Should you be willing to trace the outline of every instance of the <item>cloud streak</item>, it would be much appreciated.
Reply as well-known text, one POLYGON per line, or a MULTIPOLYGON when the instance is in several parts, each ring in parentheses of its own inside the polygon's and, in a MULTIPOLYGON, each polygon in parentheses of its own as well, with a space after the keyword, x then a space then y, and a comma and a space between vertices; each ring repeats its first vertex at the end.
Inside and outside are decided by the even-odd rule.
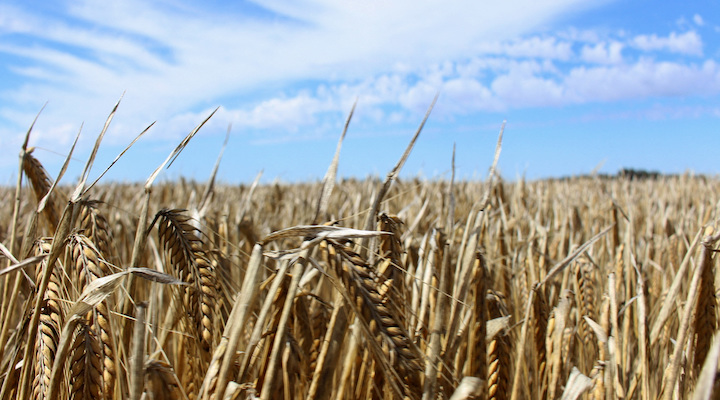
MULTIPOLYGON (((29 8, 5 5, 0 10, 0 38, 22 39, 1 41, 0 53, 12 58, 4 67, 15 79, 0 88, 0 117, 6 128, 0 128, 0 145, 14 144, 43 102, 51 101, 34 139, 63 144, 74 134, 81 121, 98 130, 111 106, 123 92, 127 92, 108 140, 120 141, 135 134, 155 119, 160 121, 155 138, 178 137, 219 104, 224 107, 210 123, 217 127, 232 122, 234 126, 252 133, 279 132, 290 136, 309 126, 335 130, 325 117, 343 115, 357 96, 361 106, 355 119, 378 124, 416 120, 439 91, 438 117, 450 119, 471 113, 660 97, 720 94, 720 66, 704 56, 702 36, 696 31, 645 33, 549 31, 545 28, 568 13, 602 4, 575 0, 535 1, 517 0, 490 5, 463 1, 398 2, 309 0, 256 2, 240 10, 208 11, 191 2, 170 6, 166 3, 133 1, 99 3, 88 1, 64 3, 59 15, 36 14, 29 8)), ((704 24, 701 16, 695 15, 696 27, 704 24)))
POLYGON ((702 56, 702 41, 699 35, 694 30, 679 34, 673 31, 668 37, 659 37, 655 34, 649 35, 640 35, 635 37, 632 44, 639 49, 645 51, 653 51, 662 50, 682 54, 702 56))

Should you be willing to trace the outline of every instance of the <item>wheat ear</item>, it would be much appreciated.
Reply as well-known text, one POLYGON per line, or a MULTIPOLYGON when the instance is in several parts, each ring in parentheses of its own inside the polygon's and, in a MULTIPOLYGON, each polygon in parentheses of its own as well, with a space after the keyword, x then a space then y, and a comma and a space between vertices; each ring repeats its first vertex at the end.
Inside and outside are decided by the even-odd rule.
MULTIPOLYGON (((63 319, 63 313, 61 305, 62 296, 61 291, 62 285, 60 273, 57 268, 47 265, 47 258, 38 267, 36 275, 40 277, 46 268, 53 268, 50 276, 46 291, 42 294, 43 298, 43 306, 40 310, 40 315, 36 342, 34 346, 36 350, 35 377, 33 381, 33 393, 35 398, 47 398, 50 382, 52 368, 55 360, 63 319)), ((49 253, 52 245, 47 241, 42 241, 37 244, 36 255, 49 253)), ((29 342, 26 346, 32 346, 29 342)))
MULTIPOLYGON (((504 329, 492 337, 487 346, 487 396, 488 400, 504 400, 510 397, 510 388, 511 382, 510 378, 511 364, 511 343, 507 331, 504 329)), ((488 320, 507 316, 506 308, 502 299, 498 294, 490 292, 487 301, 488 320)))
MULTIPOLYGON (((98 304, 86 319, 88 324, 94 332, 83 335, 84 340, 99 341, 102 346, 97 355, 102 361, 97 372, 102 379, 100 392, 104 399, 113 399, 116 376, 115 344, 114 329, 112 329, 108 303, 108 299, 98 304)), ((99 251, 87 237, 79 235, 72 235, 70 243, 75 270, 78 275, 78 286, 81 290, 97 279, 112 273, 99 251)), ((94 362, 89 364, 91 366, 95 366, 94 362)))
POLYGON ((477 377, 482 379, 480 391, 485 392, 485 379, 487 375, 486 352, 486 322, 487 318, 486 303, 487 291, 486 282, 487 272, 484 257, 480 252, 476 252, 476 258, 473 268, 473 278, 471 286, 472 290, 471 292, 473 300, 472 317, 470 328, 469 344, 467 347, 468 354, 467 358, 465 375, 477 377))
POLYGON ((348 248, 332 241, 331 243, 346 260, 335 272, 339 277, 353 302, 357 314, 367 328, 381 354, 375 354, 378 363, 387 363, 392 370, 385 370, 386 378, 393 383, 401 378, 403 385, 396 385, 403 396, 408 395, 415 398, 419 397, 416 391, 419 390, 419 373, 421 369, 419 362, 420 357, 417 353, 404 328, 399 324, 394 312, 385 301, 385 297, 380 294, 374 278, 365 261, 357 254, 348 248))
POLYGON ((210 352, 215 339, 213 331, 213 322, 215 307, 217 284, 212 264, 206 255, 201 237, 202 233, 190 223, 190 217, 183 214, 182 210, 171 210, 165 209, 158 212, 156 216, 158 223, 158 234, 165 247, 172 269, 178 278, 190 284, 185 290, 183 303, 191 320, 191 325, 196 326, 200 334, 198 340, 202 356, 205 363, 209 362, 210 352))
MULTIPOLYGON (((22 160, 23 171, 31 183, 38 203, 47 195, 52 185, 52 181, 47 172, 40 162, 32 154, 33 149, 31 148, 24 153, 22 160)), ((43 212, 50 229, 50 233, 54 233, 57 228, 60 219, 57 207, 53 196, 49 196, 44 207, 43 212)))
POLYGON ((101 344, 91 326, 87 324, 87 321, 80 321, 70 349, 70 400, 77 400, 104 399, 102 398, 113 399, 103 395, 102 387, 101 362, 101 344))
POLYGON ((704 259, 701 262, 705 265, 700 278, 698 299, 695 308, 694 333, 695 331, 695 350, 693 360, 692 372, 694 377, 698 377, 704 362, 717 326, 716 311, 717 303, 715 295, 715 278, 714 255, 710 250, 703 252, 704 259))

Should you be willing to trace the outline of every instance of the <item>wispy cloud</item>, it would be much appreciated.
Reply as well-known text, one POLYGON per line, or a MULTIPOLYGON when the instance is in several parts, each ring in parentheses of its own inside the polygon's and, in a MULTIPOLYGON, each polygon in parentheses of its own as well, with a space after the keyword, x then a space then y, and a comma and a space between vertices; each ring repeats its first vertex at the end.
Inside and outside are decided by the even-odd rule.
POLYGON ((694 30, 679 34, 673 31, 668 37, 659 37, 655 34, 647 35, 642 35, 636 36, 632 42, 633 45, 643 51, 650 51, 663 50, 683 54, 702 56, 702 41, 699 35, 694 30))
POLYGON ((617 41, 608 42, 600 42, 593 45, 585 45, 582 47, 580 56, 583 61, 593 64, 620 64, 623 60, 622 51, 625 46, 624 44, 617 41))
MULTIPOLYGON (((680 32, 623 32, 564 29, 557 32, 546 28, 563 15, 603 3, 574 0, 539 2, 524 0, 489 3, 461 1, 398 2, 309 0, 291 2, 278 0, 245 4, 243 9, 207 10, 197 3, 127 1, 99 3, 92 1, 61 3, 60 14, 40 14, 18 6, 0 6, 0 39, 0 53, 13 58, 3 67, 15 78, 2 86, 0 109, 0 146, 16 142, 43 102, 50 101, 37 132, 36 141, 61 143, 74 135, 81 121, 98 130, 112 105, 123 92, 127 92, 108 140, 118 141, 135 134, 152 121, 160 120, 155 137, 175 137, 193 126, 217 105, 224 105, 210 126, 232 125, 251 132, 278 132, 291 136, 306 127, 336 129, 324 117, 345 114, 356 97, 360 98, 359 120, 390 124, 413 119, 423 112, 434 95, 440 91, 439 117, 446 118, 477 112, 590 103, 651 97, 714 94, 720 92, 720 68, 714 60, 703 57, 703 37, 693 29, 680 32)), ((705 23, 697 14, 692 19, 698 28, 705 23)))
POLYGON ((700 26, 704 26, 705 25, 704 20, 702 16, 698 14, 694 14, 693 17, 693 21, 696 25, 700 26))

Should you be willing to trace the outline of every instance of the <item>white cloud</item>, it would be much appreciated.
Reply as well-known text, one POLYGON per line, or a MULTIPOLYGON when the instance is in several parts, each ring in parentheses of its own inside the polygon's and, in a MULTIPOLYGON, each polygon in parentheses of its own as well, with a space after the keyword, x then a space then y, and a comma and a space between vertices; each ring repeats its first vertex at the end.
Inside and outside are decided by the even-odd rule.
MULTIPOLYGON (((22 45, 0 40, 0 53, 13 56, 8 68, 19 77, 18 84, 0 94, 0 117, 8 122, 0 131, 0 145, 11 135, 16 142, 44 101, 51 101, 38 123, 36 141, 68 143, 84 120, 88 138, 99 131, 109 110, 123 91, 127 91, 107 139, 125 143, 154 120, 160 121, 151 134, 157 138, 173 138, 186 133, 218 105, 224 105, 208 126, 223 133, 227 123, 250 132, 281 131, 289 136, 304 127, 329 128, 325 115, 344 116, 357 96, 360 104, 354 120, 387 123, 418 119, 438 91, 441 95, 437 110, 448 115, 662 96, 682 96, 720 92, 717 64, 711 61, 695 65, 680 57, 686 55, 703 56, 703 41, 697 32, 627 36, 622 32, 611 34, 586 29, 540 34, 558 16, 587 3, 576 0, 558 0, 540 3, 528 0, 487 3, 462 1, 395 2, 310 0, 257 2, 269 14, 211 13, 190 2, 178 5, 133 0, 104 3, 85 1, 69 4, 66 18, 51 18, 8 6, 0 7, 0 39, 9 34, 26 38, 22 45), (666 50, 679 58, 661 63, 647 57, 666 50)), ((695 23, 700 26, 702 18, 696 14, 695 23)))
POLYGON ((720 92, 720 66, 713 61, 687 65, 676 62, 657 62, 651 59, 641 59, 632 63, 609 64, 598 66, 577 66, 564 73, 550 74, 541 64, 530 62, 499 62, 497 58, 478 59, 443 67, 447 70, 455 71, 455 75, 438 78, 436 74, 442 67, 428 68, 428 72, 418 74, 416 83, 408 84, 409 77, 404 79, 397 75, 384 75, 352 84, 325 86, 313 93, 302 92, 296 96, 268 101, 252 109, 227 111, 234 119, 233 125, 255 128, 280 128, 299 125, 316 126, 317 120, 313 118, 328 112, 345 113, 349 108, 349 104, 340 105, 340 99, 351 93, 361 93, 360 101, 366 109, 357 113, 356 120, 395 116, 394 122, 398 121, 399 112, 383 113, 378 107, 400 107, 417 115, 425 110, 433 96, 439 91, 441 95, 438 111, 441 115, 466 114, 474 112, 577 104, 657 97, 704 95, 720 92), (492 78, 482 73, 466 73, 479 65, 493 69, 492 78))
POLYGON ((477 49, 478 53, 485 54, 498 54, 510 57, 519 58, 540 58, 547 59, 568 60, 573 56, 572 45, 570 42, 558 39, 554 37, 539 37, 535 36, 530 38, 513 40, 509 42, 489 42, 480 44, 477 49))
MULTIPOLYGON (((476 54, 484 43, 501 43, 497 51, 512 57, 533 57, 566 59, 571 56, 570 44, 551 37, 509 41, 548 22, 566 10, 588 4, 577 0, 555 0, 541 4, 530 0, 518 0, 489 4, 464 1, 392 2, 362 1, 338 2, 327 0, 258 2, 257 6, 269 10, 269 17, 241 13, 209 12, 199 3, 146 2, 137 0, 100 3, 90 0, 57 4, 60 17, 5 5, 0 13, 0 54, 13 55, 8 67, 21 82, 0 93, 0 112, 16 130, 26 126, 44 101, 51 102, 42 118, 51 126, 84 122, 90 131, 99 130, 109 109, 123 91, 127 92, 120 109, 132 134, 154 120, 167 121, 203 106, 214 105, 218 98, 231 98, 249 93, 266 93, 264 103, 243 105, 251 126, 268 126, 283 117, 278 112, 288 112, 287 121, 306 123, 294 110, 321 112, 329 108, 305 101, 273 100, 278 90, 268 96, 267 88, 285 87, 299 81, 327 81, 343 89, 342 82, 353 82, 341 93, 348 96, 391 97, 405 108, 426 108, 425 93, 435 93, 455 72, 440 68, 413 84, 393 81, 392 87, 382 88, 391 80, 404 80, 405 74, 393 75, 395 66, 402 66, 413 75, 427 66, 476 54), (386 76, 371 87, 356 84, 358 79, 386 76), (4 38, 8 34, 25 38, 22 46, 4 38)), ((64 135, 55 129, 54 137, 64 135)), ((40 123, 37 130, 47 129, 40 123)))
POLYGON ((702 55, 702 41, 699 35, 694 31, 690 31, 680 34, 673 32, 667 37, 660 37, 654 34, 650 35, 640 35, 635 37, 631 43, 640 50, 649 51, 663 50, 675 53, 700 56, 702 55))
POLYGON ((558 73, 558 68, 554 65, 552 60, 516 60, 505 57, 494 57, 475 57, 466 62, 459 62, 456 67, 457 72, 459 76, 464 77, 482 78, 494 74, 505 73, 511 71, 522 72, 526 74, 535 74, 548 73, 553 74, 558 73))
POLYGON ((478 110, 498 110, 504 108, 497 100, 491 91, 481 83, 473 79, 461 78, 457 78, 446 81, 443 86, 441 95, 445 101, 443 103, 443 108, 453 113, 466 113, 478 110))
POLYGON ((562 105, 568 101, 562 86, 553 80, 533 75, 512 73, 500 76, 493 81, 491 87, 493 91, 499 99, 501 103, 510 108, 515 108, 562 105))
POLYGON ((599 101, 610 101, 650 97, 701 95, 716 93, 720 90, 720 69, 714 61, 708 61, 700 65, 686 65, 670 62, 656 62, 644 59, 632 65, 588 68, 584 67, 576 68, 571 71, 565 80, 569 98, 575 98, 578 102, 599 101))
POLYGON ((273 129, 282 128, 291 131, 296 130, 298 126, 310 125, 316 123, 315 115, 323 112, 332 111, 337 111, 337 109, 332 103, 324 101, 321 98, 309 96, 306 92, 297 96, 289 98, 276 98, 264 101, 248 111, 239 110, 232 112, 232 121, 242 127, 244 126, 259 129, 273 129))
POLYGON ((704 21, 702 17, 698 14, 694 14, 693 18, 693 22, 697 25, 700 26, 704 26, 704 21))
MULTIPOLYGON (((360 106, 354 117, 355 123, 369 120, 383 124, 414 121, 423 113, 436 93, 441 94, 436 113, 439 117, 478 112, 493 112, 531 107, 544 107, 658 97, 681 97, 720 93, 720 65, 713 61, 707 61, 701 64, 685 64, 677 62, 658 62, 646 57, 631 63, 574 66, 565 72, 553 71, 552 67, 532 61, 513 61, 491 57, 486 59, 478 58, 450 65, 431 66, 415 75, 409 74, 382 75, 356 82, 321 86, 313 92, 303 91, 296 95, 268 100, 252 107, 223 110, 218 115, 220 121, 228 120, 241 129, 261 130, 274 129, 289 137, 300 127, 311 127, 318 135, 322 135, 321 116, 328 113, 345 114, 349 109, 354 95, 359 95, 360 106), (383 112, 387 108, 397 111, 383 112)), ((208 112, 194 114, 192 118, 186 118, 188 122, 201 120, 208 112)), ((326 126, 331 134, 336 134, 337 126, 326 126)), ((225 122, 216 122, 216 128, 220 130, 225 122)))
POLYGON ((570 27, 563 31, 557 32, 557 37, 571 42, 590 43, 594 43, 599 42, 603 40, 603 36, 600 32, 596 30, 586 29, 579 29, 575 27, 570 27))
POLYGON ((581 59, 586 62, 597 64, 617 64, 623 61, 622 51, 625 45, 616 41, 609 42, 611 43, 602 42, 592 45, 584 45, 581 51, 581 59))

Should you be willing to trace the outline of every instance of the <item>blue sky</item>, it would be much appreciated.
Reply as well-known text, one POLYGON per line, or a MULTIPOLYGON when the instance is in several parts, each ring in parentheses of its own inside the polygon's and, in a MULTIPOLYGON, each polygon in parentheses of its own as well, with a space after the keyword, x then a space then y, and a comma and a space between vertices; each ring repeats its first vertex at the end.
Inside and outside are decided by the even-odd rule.
POLYGON ((158 121, 109 173, 106 180, 144 181, 187 133, 219 105, 220 109, 163 177, 208 178, 230 123, 233 127, 219 176, 225 182, 249 182, 262 170, 265 180, 299 181, 322 178, 333 155, 337 139, 354 100, 359 102, 340 157, 340 176, 385 175, 398 159, 436 93, 440 98, 403 172, 405 176, 449 177, 453 144, 457 144, 457 175, 462 178, 484 177, 491 162, 496 138, 503 120, 507 120, 500 170, 508 180, 523 175, 531 179, 587 173, 599 166, 601 172, 613 173, 624 166, 670 172, 718 173, 717 151, 720 147, 720 5, 710 1, 660 2, 645 1, 515 0, 501 2, 413 0, 385 1, 277 0, 263 1, 28 1, 4 0, 0 5, 0 143, 6 156, 0 159, 0 184, 14 182, 22 139, 33 118, 47 101, 30 139, 37 156, 55 176, 82 123, 83 129, 68 177, 76 178, 113 104, 125 93, 93 169, 97 175, 146 125, 158 121))

